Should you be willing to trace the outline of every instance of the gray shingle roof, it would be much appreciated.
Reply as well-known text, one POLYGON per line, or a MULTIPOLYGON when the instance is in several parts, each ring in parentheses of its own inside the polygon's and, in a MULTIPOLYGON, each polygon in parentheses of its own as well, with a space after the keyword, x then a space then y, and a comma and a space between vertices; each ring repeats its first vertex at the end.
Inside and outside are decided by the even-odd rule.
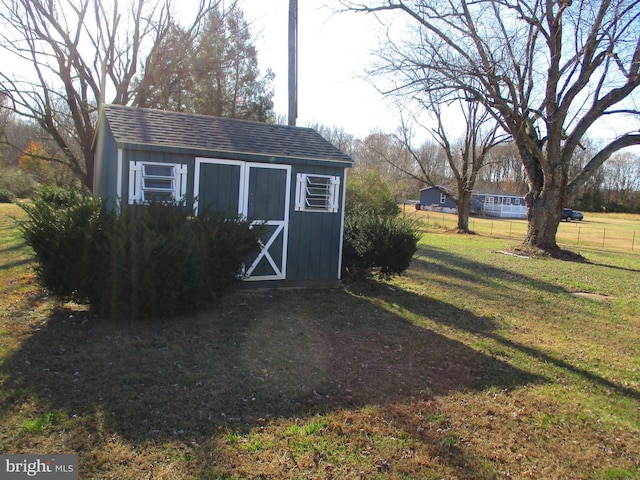
POLYGON ((313 129, 270 124, 259 122, 131 107, 116 105, 105 105, 102 110, 117 143, 161 146, 211 151, 220 151, 269 156, 338 161, 351 163, 351 159, 313 129))

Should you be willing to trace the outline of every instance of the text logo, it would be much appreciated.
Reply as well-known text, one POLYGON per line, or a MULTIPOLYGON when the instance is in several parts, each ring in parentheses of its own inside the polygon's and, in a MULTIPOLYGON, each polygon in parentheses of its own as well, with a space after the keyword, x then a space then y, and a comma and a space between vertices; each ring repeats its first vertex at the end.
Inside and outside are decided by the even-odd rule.
POLYGON ((70 480, 78 480, 78 455, 0 455, 0 478, 8 480, 27 479, 70 480))

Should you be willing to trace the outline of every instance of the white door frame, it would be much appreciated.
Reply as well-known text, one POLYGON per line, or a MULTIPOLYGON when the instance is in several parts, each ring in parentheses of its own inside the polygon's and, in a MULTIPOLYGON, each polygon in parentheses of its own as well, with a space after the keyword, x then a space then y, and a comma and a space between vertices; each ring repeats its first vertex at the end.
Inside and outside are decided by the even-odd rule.
POLYGON ((262 219, 254 219, 251 225, 262 224, 276 227, 275 230, 265 243, 261 243, 261 250, 251 265, 245 267, 245 281, 281 280, 286 279, 289 220, 291 177, 291 165, 260 163, 197 157, 195 165, 194 188, 194 208, 196 215, 198 211, 198 198, 200 191, 200 170, 204 164, 215 164, 234 165, 240 167, 240 179, 238 187, 238 215, 246 219, 248 215, 249 203, 248 193, 252 169, 277 169, 286 171, 284 209, 282 220, 262 219), (257 266, 264 258, 276 272, 272 275, 252 275, 257 266), (282 258, 274 259, 269 250, 279 235, 282 235, 282 258))

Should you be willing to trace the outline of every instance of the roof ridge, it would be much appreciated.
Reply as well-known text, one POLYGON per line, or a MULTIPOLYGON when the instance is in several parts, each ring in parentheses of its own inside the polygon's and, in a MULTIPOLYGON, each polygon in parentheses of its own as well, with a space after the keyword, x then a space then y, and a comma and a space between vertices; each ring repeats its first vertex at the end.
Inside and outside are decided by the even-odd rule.
POLYGON ((280 127, 286 129, 295 129, 310 130, 317 133, 317 131, 311 127, 306 127, 285 125, 254 120, 243 119, 232 117, 219 116, 199 113, 186 112, 182 112, 171 110, 165 110, 157 108, 147 107, 137 107, 128 105, 116 104, 104 104, 102 108, 109 108, 126 109, 132 111, 139 111, 156 112, 165 115, 169 115, 215 119, 223 121, 249 123, 276 127, 280 127))

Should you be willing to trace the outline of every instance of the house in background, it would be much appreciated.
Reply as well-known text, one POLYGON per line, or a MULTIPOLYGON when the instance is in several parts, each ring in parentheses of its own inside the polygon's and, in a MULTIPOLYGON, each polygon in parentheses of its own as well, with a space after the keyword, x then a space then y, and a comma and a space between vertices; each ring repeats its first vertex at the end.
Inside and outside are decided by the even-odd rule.
MULTIPOLYGON (((485 193, 473 193, 471 200, 471 213, 475 214, 501 218, 522 219, 526 219, 527 213, 527 208, 524 196, 508 192, 489 192, 485 193)), ((420 190, 420 208, 428 210, 457 214, 457 206, 450 196, 440 191, 433 187, 427 187, 420 190)), ((442 190, 447 191, 446 187, 438 187, 442 190)))
MULTIPOLYGON (((447 213, 457 214, 457 205, 448 195, 439 191, 434 187, 429 186, 420 190, 420 208, 435 211, 439 211, 447 213)), ((445 191, 449 191, 444 187, 438 187, 445 191)))
POLYGON ((95 163, 94 192, 118 208, 155 199, 181 201, 199 213, 206 208, 266 224, 261 252, 246 263, 246 278, 248 285, 260 287, 335 285, 340 278, 344 219, 344 203, 347 171, 353 161, 312 129, 198 115, 112 105, 106 105, 101 110, 94 142, 95 163))
POLYGON ((471 212, 477 214, 501 218, 522 219, 526 219, 527 215, 527 208, 524 196, 508 192, 493 192, 489 193, 473 193, 471 203, 471 212))

